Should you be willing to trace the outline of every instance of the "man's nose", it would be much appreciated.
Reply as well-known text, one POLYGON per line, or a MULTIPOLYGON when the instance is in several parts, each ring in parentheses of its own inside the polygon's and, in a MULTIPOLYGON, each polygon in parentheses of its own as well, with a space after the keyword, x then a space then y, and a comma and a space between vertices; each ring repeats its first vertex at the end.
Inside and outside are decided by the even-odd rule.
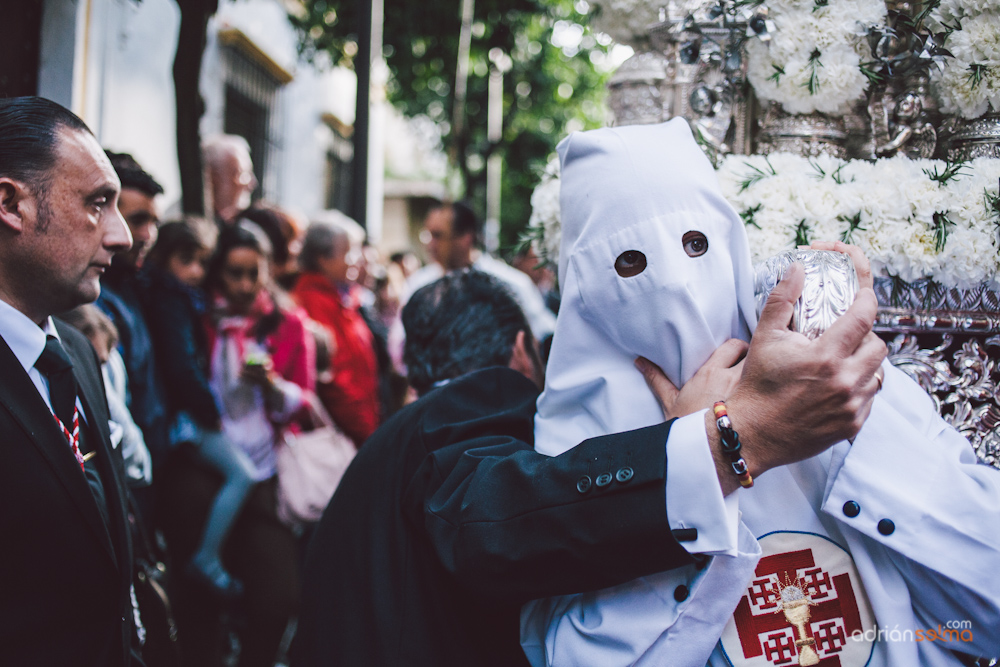
POLYGON ((133 240, 131 232, 125 220, 122 216, 117 207, 113 206, 105 209, 104 223, 105 227, 104 246, 116 252, 124 252, 130 249, 133 244, 133 240))

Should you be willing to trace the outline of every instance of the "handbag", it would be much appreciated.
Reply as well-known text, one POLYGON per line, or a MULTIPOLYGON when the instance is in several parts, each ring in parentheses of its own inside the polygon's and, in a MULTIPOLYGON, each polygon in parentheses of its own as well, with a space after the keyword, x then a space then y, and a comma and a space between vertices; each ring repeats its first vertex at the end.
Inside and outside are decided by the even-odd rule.
POLYGON ((315 426, 313 430, 297 433, 286 431, 283 440, 276 453, 277 484, 277 515, 282 522, 293 528, 298 528, 304 523, 314 522, 319 519, 334 493, 344 473, 356 454, 356 449, 352 440, 340 430, 312 392, 306 392, 305 401, 310 416, 315 426))

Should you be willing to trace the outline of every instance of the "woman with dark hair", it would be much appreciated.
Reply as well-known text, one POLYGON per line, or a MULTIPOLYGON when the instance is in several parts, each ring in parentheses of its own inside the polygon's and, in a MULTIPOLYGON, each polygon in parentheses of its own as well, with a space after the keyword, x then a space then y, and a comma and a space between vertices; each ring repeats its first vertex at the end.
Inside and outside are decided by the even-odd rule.
POLYGON ((289 290, 293 288, 298 276, 298 257, 301 246, 301 238, 304 225, 290 212, 270 203, 259 201, 240 214, 240 218, 254 222, 267 236, 272 248, 271 265, 271 277, 282 289, 289 290))
MULTIPOLYGON (((204 322, 208 355, 209 385, 218 406, 223 434, 251 460, 253 485, 222 552, 228 569, 244 583, 242 611, 247 621, 240 627, 240 666, 273 665, 287 622, 297 610, 299 591, 297 564, 298 548, 294 533, 276 518, 275 448, 292 416, 302 405, 304 393, 314 390, 315 367, 313 342, 305 327, 304 317, 272 288, 269 275, 270 243, 255 224, 242 220, 220 232, 215 253, 209 263, 205 283, 208 305, 204 322)), ((189 663, 218 650, 220 601, 190 588, 178 603, 178 617, 189 663)), ((207 489, 213 487, 188 466, 167 492, 174 534, 167 537, 178 558, 197 545, 190 524, 190 515, 204 512, 207 489)))

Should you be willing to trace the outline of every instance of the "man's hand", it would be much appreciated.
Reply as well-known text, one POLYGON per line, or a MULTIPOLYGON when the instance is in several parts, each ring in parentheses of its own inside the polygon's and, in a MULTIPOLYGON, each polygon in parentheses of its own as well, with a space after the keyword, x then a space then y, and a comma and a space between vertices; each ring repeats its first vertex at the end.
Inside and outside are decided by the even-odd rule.
POLYGON ((665 420, 684 416, 712 406, 715 401, 727 399, 737 385, 743 369, 743 360, 749 345, 740 339, 730 339, 721 345, 683 387, 679 391, 657 365, 641 356, 635 360, 635 366, 642 374, 647 384, 658 400, 663 411, 665 420))
MULTIPOLYGON (((871 330, 878 310, 867 262, 855 260, 866 276, 854 304, 819 338, 812 341, 788 328, 794 305, 804 285, 804 270, 800 263, 793 264, 770 296, 763 310, 744 362, 742 378, 726 402, 731 421, 743 444, 743 453, 754 477, 771 468, 806 459, 823 451, 835 443, 855 436, 867 418, 879 383, 874 375, 886 354, 886 346, 871 330)), ((720 468, 720 478, 725 494, 737 486, 736 475, 722 473, 728 467, 719 450, 719 437, 712 415, 707 415, 706 429, 720 468)))

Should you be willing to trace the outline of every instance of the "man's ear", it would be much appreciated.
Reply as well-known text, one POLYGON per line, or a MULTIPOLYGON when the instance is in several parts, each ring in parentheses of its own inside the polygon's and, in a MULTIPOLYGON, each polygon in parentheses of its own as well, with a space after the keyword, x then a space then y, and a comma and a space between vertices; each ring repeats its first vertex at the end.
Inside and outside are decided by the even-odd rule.
POLYGON ((544 382, 533 336, 521 329, 517 334, 512 349, 511 359, 508 366, 534 382, 541 389, 544 382))
POLYGON ((24 182, 7 177, 0 177, 0 227, 19 233, 23 232, 25 227, 25 216, 35 209, 31 201, 33 197, 24 182))
POLYGON ((453 243, 457 244, 470 251, 476 246, 476 235, 474 231, 470 231, 458 236, 453 237, 453 243))

